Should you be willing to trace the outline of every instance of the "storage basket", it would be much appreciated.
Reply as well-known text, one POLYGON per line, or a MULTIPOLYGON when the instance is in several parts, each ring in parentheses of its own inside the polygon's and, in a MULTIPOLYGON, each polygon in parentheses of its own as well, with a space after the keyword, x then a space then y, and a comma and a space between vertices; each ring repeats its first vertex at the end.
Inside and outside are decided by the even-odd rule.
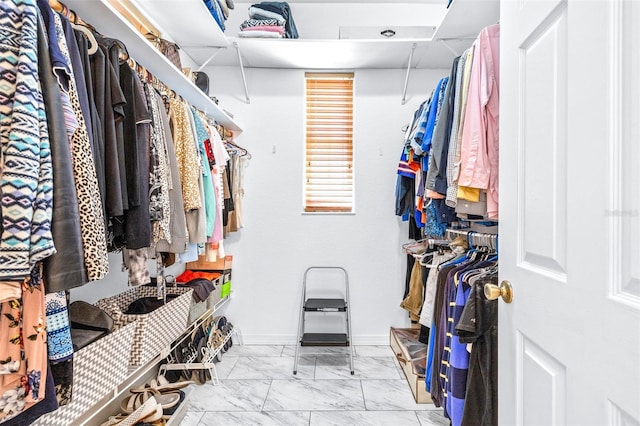
MULTIPOLYGON (((191 324, 203 315, 207 310, 209 308, 206 300, 200 302, 196 302, 192 296, 189 307, 187 324, 191 324)), ((190 288, 183 286, 177 286, 167 287, 167 294, 181 294, 190 288)))
MULTIPOLYGON (((220 296, 221 288, 221 278, 217 278, 212 281, 214 285, 214 289, 204 301, 196 302, 193 298, 189 309, 188 324, 192 324, 208 310, 214 308, 217 303, 221 298, 220 296)), ((173 294, 180 293, 181 289, 189 288, 179 284, 175 286, 167 287, 167 294, 173 294)))
POLYGON ((143 297, 154 297, 157 293, 156 287, 149 287, 141 286, 126 291, 117 295, 99 300, 96 304, 112 316, 116 328, 122 327, 136 320, 137 324, 134 335, 134 342, 131 349, 129 360, 129 366, 136 367, 143 365, 159 354, 186 330, 192 298, 192 289, 175 287, 175 294, 182 294, 149 314, 136 315, 123 313, 132 302, 143 297))
POLYGON ((215 282, 215 289, 210 295, 207 300, 207 304, 209 310, 215 308, 216 304, 222 299, 221 295, 222 287, 222 282, 223 276, 221 275, 215 282))
POLYGON ((73 391, 71 403, 39 418, 33 425, 48 426, 55 426, 71 424, 120 385, 127 378, 129 367, 127 362, 131 350, 136 324, 131 323, 120 328, 91 344, 83 348, 74 354, 73 379, 73 391))
POLYGON ((227 297, 231 292, 231 270, 226 270, 221 272, 220 282, 221 290, 220 297, 223 298, 227 297))
POLYGON ((426 388, 425 379, 425 374, 427 351, 427 345, 422 343, 418 340, 420 329, 412 328, 397 328, 391 327, 390 332, 390 345, 396 356, 410 387, 416 403, 433 403, 430 395, 426 388))
POLYGON ((221 298, 227 297, 231 292, 231 282, 230 280, 225 282, 221 285, 221 298))

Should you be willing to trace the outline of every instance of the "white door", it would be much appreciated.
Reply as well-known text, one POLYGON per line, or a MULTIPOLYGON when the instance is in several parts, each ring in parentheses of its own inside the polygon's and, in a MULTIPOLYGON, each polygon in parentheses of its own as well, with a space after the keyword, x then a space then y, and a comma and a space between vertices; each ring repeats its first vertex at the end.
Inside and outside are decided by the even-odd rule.
POLYGON ((567 1, 501 0, 500 219, 500 279, 512 282, 514 299, 510 305, 499 300, 499 425, 640 425, 640 25, 640 2, 636 0, 616 1, 593 0, 567 1))

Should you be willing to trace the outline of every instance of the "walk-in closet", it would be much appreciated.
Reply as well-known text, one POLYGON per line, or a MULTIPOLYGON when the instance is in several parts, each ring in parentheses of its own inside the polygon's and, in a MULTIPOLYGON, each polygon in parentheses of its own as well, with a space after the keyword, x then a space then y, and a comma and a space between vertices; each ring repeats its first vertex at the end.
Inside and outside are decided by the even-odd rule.
POLYGON ((418 426, 537 425, 640 425, 640 85, 640 2, 633 0, 301 0, 249 2, 242 0, 1 0, 0 9, 0 426, 414 425, 418 426))

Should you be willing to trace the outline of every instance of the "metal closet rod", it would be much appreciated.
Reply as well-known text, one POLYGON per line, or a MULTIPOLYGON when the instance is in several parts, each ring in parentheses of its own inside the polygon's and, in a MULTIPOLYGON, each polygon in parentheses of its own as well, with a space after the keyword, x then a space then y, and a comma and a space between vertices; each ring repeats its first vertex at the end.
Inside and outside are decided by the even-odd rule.
POLYGON ((498 234, 494 234, 482 233, 470 230, 456 229, 447 229, 445 233, 445 238, 448 240, 452 240, 459 236, 465 237, 471 247, 489 247, 497 250, 498 244, 498 234))

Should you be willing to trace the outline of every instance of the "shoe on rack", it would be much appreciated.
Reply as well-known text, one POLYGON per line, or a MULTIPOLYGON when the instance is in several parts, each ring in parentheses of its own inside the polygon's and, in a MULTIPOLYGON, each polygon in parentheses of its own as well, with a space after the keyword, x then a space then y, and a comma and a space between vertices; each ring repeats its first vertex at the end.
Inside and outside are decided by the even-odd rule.
POLYGON ((123 426, 133 426, 140 422, 152 422, 163 419, 162 418, 163 413, 161 404, 158 404, 154 397, 152 396, 141 405, 138 408, 128 415, 112 416, 100 426, 110 426, 114 425, 123 426))
POLYGON ((151 388, 145 388, 143 389, 133 389, 131 395, 123 400, 120 405, 121 410, 126 413, 131 413, 134 411, 147 401, 150 397, 154 397, 157 403, 162 406, 163 410, 172 408, 179 402, 180 398, 179 393, 173 392, 162 393, 155 389, 151 388))
POLYGON ((163 375, 159 375, 156 379, 152 379, 145 387, 159 391, 160 393, 173 392, 195 383, 193 381, 189 380, 175 382, 171 382, 166 379, 163 375))

